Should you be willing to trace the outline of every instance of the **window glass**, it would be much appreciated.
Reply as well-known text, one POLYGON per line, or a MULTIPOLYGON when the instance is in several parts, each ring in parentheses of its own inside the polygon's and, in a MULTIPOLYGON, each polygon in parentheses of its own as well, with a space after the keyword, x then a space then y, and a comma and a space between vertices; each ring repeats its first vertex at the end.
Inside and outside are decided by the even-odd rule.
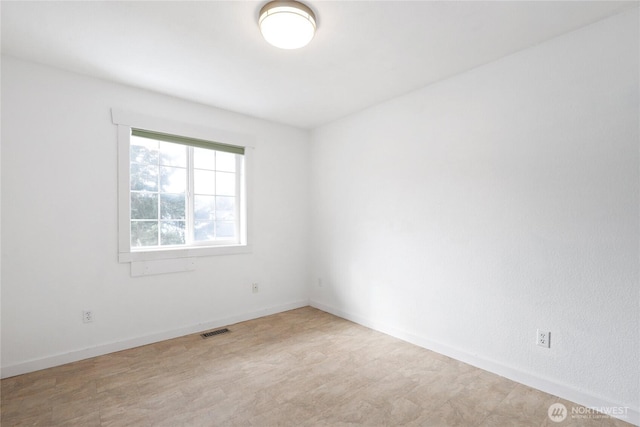
POLYGON ((239 242, 239 203, 241 191, 238 165, 242 165, 242 154, 187 145, 181 141, 177 143, 165 141, 164 133, 160 141, 148 136, 154 132, 140 131, 143 136, 132 135, 130 141, 130 190, 130 217, 131 247, 135 249, 149 249, 176 246, 201 245, 208 242, 214 245, 223 242, 239 242))

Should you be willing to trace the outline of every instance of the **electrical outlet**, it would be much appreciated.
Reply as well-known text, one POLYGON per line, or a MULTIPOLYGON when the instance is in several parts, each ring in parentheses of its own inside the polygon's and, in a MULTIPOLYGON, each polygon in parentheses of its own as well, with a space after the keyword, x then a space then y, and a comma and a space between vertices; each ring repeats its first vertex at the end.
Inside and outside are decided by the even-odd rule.
POLYGON ((93 312, 90 310, 86 310, 82 312, 83 314, 83 323, 86 323, 93 322, 93 312))
POLYGON ((252 292, 254 293, 258 293, 259 291, 258 283, 253 283, 252 286, 252 292))
POLYGON ((537 332, 536 344, 541 347, 550 348, 550 332, 538 329, 537 332))
POLYGON ((319 277, 317 280, 317 283, 318 287, 323 287, 323 282, 322 278, 319 277))

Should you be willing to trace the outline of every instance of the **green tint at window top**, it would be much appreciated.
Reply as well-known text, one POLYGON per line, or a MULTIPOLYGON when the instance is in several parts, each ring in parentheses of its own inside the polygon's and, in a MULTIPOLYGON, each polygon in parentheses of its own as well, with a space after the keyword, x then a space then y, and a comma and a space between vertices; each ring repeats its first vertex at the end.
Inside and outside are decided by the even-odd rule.
POLYGON ((200 139, 174 135, 153 131, 144 130, 132 128, 132 135, 140 137, 169 142, 184 145, 219 151, 229 153, 244 155, 245 149, 242 147, 219 143, 200 139))

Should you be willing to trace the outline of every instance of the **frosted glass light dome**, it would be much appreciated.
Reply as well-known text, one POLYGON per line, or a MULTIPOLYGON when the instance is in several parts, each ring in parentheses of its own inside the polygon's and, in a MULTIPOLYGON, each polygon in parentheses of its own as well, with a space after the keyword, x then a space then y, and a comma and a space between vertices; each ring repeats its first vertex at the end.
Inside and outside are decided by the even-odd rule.
POLYGON ((305 46, 311 41, 314 36, 316 28, 315 16, 309 7, 296 1, 272 1, 264 6, 260 11, 259 24, 261 32, 267 42, 277 47, 284 49, 297 49, 305 46))

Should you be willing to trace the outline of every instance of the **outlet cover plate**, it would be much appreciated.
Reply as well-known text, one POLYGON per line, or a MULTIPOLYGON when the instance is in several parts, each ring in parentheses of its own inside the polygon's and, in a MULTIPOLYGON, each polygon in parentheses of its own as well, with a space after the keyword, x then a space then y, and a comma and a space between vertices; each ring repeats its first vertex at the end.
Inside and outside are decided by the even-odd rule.
POLYGON ((550 332, 539 329, 537 331, 536 340, 536 344, 541 347, 550 348, 550 332))
POLYGON ((92 310, 84 310, 83 313, 83 323, 88 323, 93 322, 93 314, 92 310))

